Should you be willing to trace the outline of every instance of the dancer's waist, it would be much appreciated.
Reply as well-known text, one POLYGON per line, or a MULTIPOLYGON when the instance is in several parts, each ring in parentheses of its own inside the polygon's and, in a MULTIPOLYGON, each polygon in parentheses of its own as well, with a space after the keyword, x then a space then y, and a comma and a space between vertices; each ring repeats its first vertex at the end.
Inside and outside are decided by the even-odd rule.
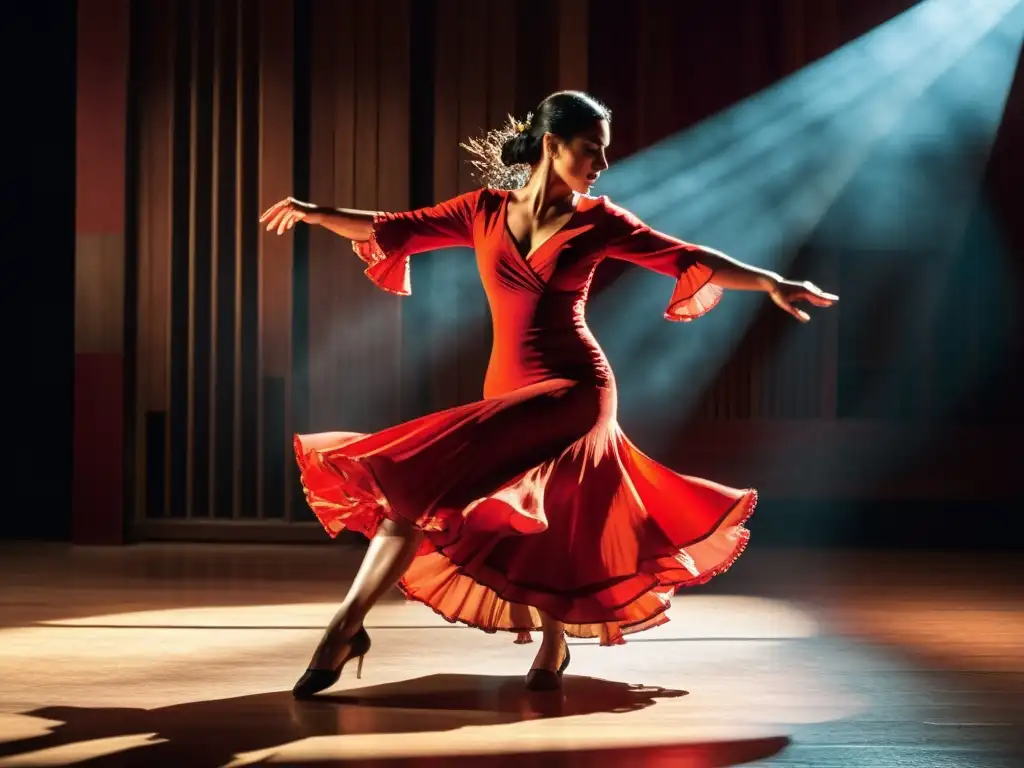
POLYGON ((597 386, 610 386, 613 380, 612 372, 602 351, 595 343, 588 344, 578 337, 574 343, 532 343, 508 345, 495 344, 492 348, 485 384, 485 395, 499 394, 550 379, 565 379, 593 384, 597 386))

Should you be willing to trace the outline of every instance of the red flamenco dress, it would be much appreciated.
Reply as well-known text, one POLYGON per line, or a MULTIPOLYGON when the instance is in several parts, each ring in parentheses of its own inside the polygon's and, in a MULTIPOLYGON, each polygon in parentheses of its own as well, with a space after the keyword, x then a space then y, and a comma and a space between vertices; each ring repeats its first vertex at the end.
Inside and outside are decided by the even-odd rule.
POLYGON ((424 544, 398 586, 408 598, 425 603, 444 618, 489 631, 518 632, 517 642, 530 642, 529 632, 541 629, 537 608, 564 622, 569 636, 599 639, 602 645, 623 644, 623 636, 664 623, 670 599, 676 588, 704 583, 730 566, 745 548, 750 534, 743 524, 754 510, 757 494, 676 473, 653 461, 630 442, 616 422, 617 398, 613 374, 583 315, 596 265, 605 257, 626 260, 674 278, 677 283, 665 317, 688 322, 713 308, 722 295, 696 247, 655 231, 605 197, 580 196, 568 224, 529 254, 522 254, 505 223, 509 192, 482 188, 429 208, 377 216, 370 241, 352 244, 367 266, 366 275, 380 288, 399 295, 410 295, 409 256, 432 249, 461 246, 473 248, 492 315, 493 345, 481 400, 431 414, 370 434, 336 432, 295 436, 295 449, 308 504, 332 538, 345 528, 373 537, 383 517, 408 520, 425 532, 424 544))

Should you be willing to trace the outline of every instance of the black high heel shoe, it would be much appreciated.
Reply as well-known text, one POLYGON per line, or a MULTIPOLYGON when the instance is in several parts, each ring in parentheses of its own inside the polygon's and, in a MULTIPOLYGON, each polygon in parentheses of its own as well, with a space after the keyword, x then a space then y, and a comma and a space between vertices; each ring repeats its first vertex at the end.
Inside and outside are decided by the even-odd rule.
POLYGON ((564 641, 565 645, 565 656, 557 672, 542 668, 531 669, 526 678, 526 689, 532 691, 555 691, 560 689, 562 677, 570 662, 570 655, 568 643, 564 641))
POLYGON ((357 679, 361 679, 361 673, 364 657, 371 647, 370 638, 364 627, 360 627, 356 634, 348 641, 349 653, 335 669, 322 669, 308 668, 292 689, 293 696, 297 699, 305 699, 334 685, 339 679, 345 664, 353 658, 358 659, 357 672, 357 679))

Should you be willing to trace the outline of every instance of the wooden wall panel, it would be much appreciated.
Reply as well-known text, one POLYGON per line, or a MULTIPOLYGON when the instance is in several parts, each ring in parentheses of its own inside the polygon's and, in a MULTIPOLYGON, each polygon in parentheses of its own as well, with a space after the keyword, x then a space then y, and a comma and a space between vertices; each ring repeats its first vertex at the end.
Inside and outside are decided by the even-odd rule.
MULTIPOLYGON (((290 422, 292 351, 292 299, 293 237, 264 236, 259 239, 260 289, 259 334, 260 342, 259 439, 263 464, 259 477, 257 511, 258 517, 287 517, 292 496, 285 487, 286 462, 291 459, 290 422)), ((260 0, 259 199, 264 206, 293 193, 293 65, 294 47, 293 2, 289 0, 260 0)))
POLYGON ((149 14, 136 14, 134 27, 136 59, 134 63, 134 120, 138 133, 136 221, 138 230, 136 240, 136 346, 135 412, 132 426, 135 436, 134 473, 132 491, 136 516, 147 510, 161 515, 168 505, 169 435, 167 420, 170 407, 171 234, 172 229, 171 182, 173 172, 174 10, 171 0, 151 3, 149 14))
POLYGON ((135 3, 133 77, 136 214, 135 251, 136 265, 135 410, 133 417, 136 451, 132 500, 142 536, 154 533, 145 523, 238 518, 288 518, 287 462, 291 461, 288 405, 292 358, 292 238, 258 237, 259 204, 291 194, 293 181, 293 4, 288 0, 245 3, 240 0, 219 0, 215 3, 135 3))
POLYGON ((83 233, 78 236, 76 246, 75 302, 79 309, 75 329, 75 349, 78 354, 108 354, 121 355, 123 351, 124 317, 124 279, 125 259, 123 234, 118 233, 83 233))
POLYGON ((125 0, 101 0, 79 8, 76 97, 75 335, 71 539, 77 543, 113 544, 122 541, 124 460, 123 405, 124 381, 125 220, 126 140, 128 121, 128 82, 130 39, 129 3, 125 0))
MULTIPOLYGON (((433 158, 433 184, 434 202, 448 199, 464 191, 459 169, 461 165, 459 103, 462 60, 460 54, 462 36, 461 15, 462 0, 436 0, 433 158)), ((431 354, 429 360, 432 369, 429 376, 431 392, 430 405, 443 408, 456 404, 468 383, 460 384, 461 361, 468 353, 463 350, 477 346, 474 340, 452 344, 441 335, 430 334, 431 354)), ((448 297, 447 285, 454 283, 448 276, 460 266, 453 262, 453 253, 442 253, 432 257, 439 265, 431 274, 437 282, 434 286, 422 286, 414 289, 430 291, 432 312, 444 313, 449 324, 458 325, 465 312, 458 302, 449 301, 443 304, 434 298, 441 291, 448 297)))
MULTIPOLYGON (((293 67, 292 3, 288 0, 260 0, 261 43, 260 58, 260 128, 259 183, 260 199, 268 205, 291 194, 293 190, 293 117, 292 103, 293 67)), ((290 332, 291 310, 292 239, 288 237, 260 237, 261 298, 261 371, 266 376, 286 378, 291 366, 290 332)))
MULTIPOLYGON (((310 199, 319 204, 341 206, 353 199, 352 167, 353 141, 352 123, 354 115, 351 98, 354 67, 353 3, 334 0, 313 0, 311 25, 312 31, 310 145, 310 199)), ((331 345, 333 322, 337 311, 335 305, 342 276, 356 269, 350 262, 354 257, 348 243, 322 228, 314 228, 310 234, 309 265, 309 299, 310 421, 314 428, 328 429, 330 424, 341 424, 337 398, 329 394, 339 392, 341 386, 340 367, 334 363, 337 356, 331 345)))
MULTIPOLYGON (((376 42, 378 72, 377 81, 378 126, 377 131, 379 146, 375 171, 377 178, 377 198, 372 208, 386 210, 404 210, 410 208, 410 142, 413 118, 410 112, 411 94, 411 40, 412 0, 390 0, 387 13, 381 14, 377 5, 373 4, 378 23, 376 42)), ((383 402, 370 403, 377 423, 365 425, 372 430, 400 421, 401 412, 403 372, 402 367, 402 300, 378 294, 374 297, 383 304, 381 326, 368 341, 377 346, 370 350, 368 367, 376 374, 371 392, 378 398, 383 397, 383 402)))
MULTIPOLYGON (((493 73, 487 65, 490 41, 488 16, 494 5, 467 0, 461 0, 459 7, 458 72, 456 103, 443 105, 444 109, 452 109, 458 114, 456 149, 458 153, 458 192, 468 191, 477 185, 471 173, 472 169, 458 143, 471 136, 477 136, 489 129, 488 98, 489 80, 493 73)), ((459 345, 453 369, 454 381, 448 388, 449 403, 464 403, 479 399, 490 348, 490 334, 473 319, 487 316, 486 299, 478 280, 466 278, 458 280, 459 289, 455 299, 459 325, 468 325, 467 332, 459 345)), ((450 268, 465 275, 473 269, 473 256, 468 253, 449 257, 450 268)))
MULTIPOLYGON (((398 421, 403 401, 431 411, 479 398, 489 347, 484 296, 471 277, 472 263, 451 252, 426 258, 429 268, 414 272, 415 300, 399 299, 372 286, 347 241, 320 229, 279 237, 263 232, 255 220, 264 206, 293 193, 322 204, 390 211, 446 199, 476 186, 459 143, 534 107, 541 97, 560 88, 587 88, 614 109, 612 162, 690 127, 833 50, 861 29, 844 0, 781 0, 777 5, 742 0, 735 15, 724 16, 709 5, 642 0, 627 6, 611 0, 533 0, 492 4, 466 0, 400 0, 383 6, 373 0, 135 0, 131 98, 134 127, 122 113, 112 81, 125 80, 116 46, 86 65, 81 82, 79 190, 78 348, 113 355, 90 381, 114 380, 123 332, 117 297, 134 296, 135 334, 126 352, 134 355, 134 507, 140 535, 170 535, 150 525, 223 519, 273 532, 283 522, 313 520, 296 498, 290 437, 294 429, 370 431, 398 421), (125 232, 117 200, 124 200, 124 174, 115 172, 126 145, 133 153, 136 231, 125 232), (429 93, 413 92, 415 50, 432 63, 429 93), (402 323, 411 300, 424 325, 403 338, 402 323), (134 272, 118 262, 118 249, 135 254, 134 272), (118 284, 119 275, 135 277, 134 294, 118 284), (403 355, 417 344, 430 347, 427 354, 403 355), (431 156, 414 174, 411 157, 431 156), (295 87, 309 81, 309 104, 295 87), (402 391, 423 381, 425 392, 402 391)), ((819 315, 794 344, 790 319, 767 307, 700 403, 699 419, 710 422, 835 419, 843 355, 857 357, 839 335, 841 308, 819 315)), ((839 262, 809 251, 797 266, 814 266, 824 284, 841 289, 839 262)), ((120 27, 84 29, 92 45, 111 45, 120 27)), ((128 8, 128 0, 103 0, 102 7, 128 8)))
POLYGON ((129 29, 129 0, 93 0, 80 6, 78 17, 78 69, 76 115, 76 232, 122 232, 124 225, 125 175, 124 171, 127 124, 127 100, 129 29))
POLYGON ((216 164, 214 176, 215 224, 213 278, 214 282, 214 361, 212 389, 214 416, 211 443, 212 477, 210 506, 216 516, 237 518, 240 513, 238 470, 240 466, 239 434, 240 390, 238 384, 240 364, 241 256, 246 228, 242 214, 243 166, 241 112, 244 97, 242 64, 243 36, 243 20, 240 0, 218 0, 217 59, 215 88, 216 122, 216 164))
POLYGON ((173 68, 173 10, 171 0, 152 3, 151 12, 138 19, 136 32, 141 38, 136 45, 140 55, 136 70, 136 112, 139 128, 138 182, 137 285, 138 344, 148 352, 140 360, 137 374, 138 406, 142 412, 165 412, 169 406, 169 347, 171 235, 171 177, 174 73, 173 68))
MULTIPOLYGON (((362 0, 358 2, 313 2, 310 196, 317 203, 374 210, 403 210, 409 206, 409 172, 411 3, 402 2, 389 6, 389 14, 378 14, 376 4, 362 0)), ((352 252, 349 242, 327 232, 312 232, 310 249, 310 364, 311 420, 313 430, 372 430, 398 419, 401 393, 401 300, 378 289, 362 274, 365 267, 352 252)))

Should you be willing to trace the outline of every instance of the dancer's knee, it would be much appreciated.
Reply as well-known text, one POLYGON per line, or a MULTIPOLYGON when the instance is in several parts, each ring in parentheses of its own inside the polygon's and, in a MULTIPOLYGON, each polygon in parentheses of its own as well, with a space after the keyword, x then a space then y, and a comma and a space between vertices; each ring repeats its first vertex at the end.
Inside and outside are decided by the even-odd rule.
POLYGON ((378 529, 378 533, 388 536, 395 536, 405 538, 417 538, 422 535, 420 530, 410 522, 405 520, 399 519, 385 518, 381 523, 378 529))

